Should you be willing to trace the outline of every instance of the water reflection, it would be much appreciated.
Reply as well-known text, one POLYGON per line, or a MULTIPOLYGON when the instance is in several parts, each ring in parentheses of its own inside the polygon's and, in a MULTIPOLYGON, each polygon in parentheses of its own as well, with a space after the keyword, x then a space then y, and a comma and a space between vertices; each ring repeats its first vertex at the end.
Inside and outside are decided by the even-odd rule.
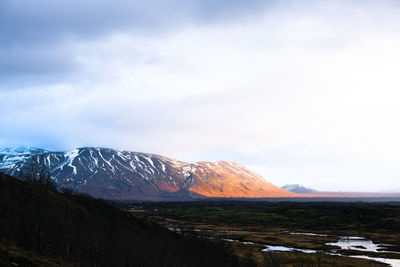
POLYGON ((351 237, 341 236, 339 240, 336 242, 326 243, 326 245, 335 246, 337 246, 344 250, 356 250, 360 251, 377 252, 387 252, 381 250, 386 247, 381 244, 376 244, 371 241, 371 240, 361 237, 351 237))
MULTIPOLYGON (((341 250, 352 250, 368 252, 383 253, 400 253, 400 252, 389 251, 385 250, 389 246, 394 246, 389 244, 376 244, 364 237, 354 236, 339 236, 339 240, 336 242, 332 242, 326 243, 326 245, 340 247, 341 250)), ((383 258, 379 257, 374 257, 363 255, 345 255, 341 254, 335 249, 324 251, 280 246, 261 244, 266 247, 260 251, 267 252, 290 252, 313 253, 321 253, 338 256, 342 256, 372 260, 388 264, 394 267, 400 267, 400 259, 383 258)), ((230 230, 199 229, 193 228, 189 229, 173 227, 169 227, 168 229, 175 232, 180 233, 187 231, 188 232, 198 232, 231 233, 244 232, 246 231, 230 230)), ((282 232, 296 235, 317 236, 325 237, 334 235, 304 232, 306 233, 298 232, 282 232)), ((220 240, 231 242, 237 242, 248 245, 255 245, 257 243, 235 239, 220 238, 220 240)), ((214 237, 201 236, 210 239, 216 239, 214 237)))

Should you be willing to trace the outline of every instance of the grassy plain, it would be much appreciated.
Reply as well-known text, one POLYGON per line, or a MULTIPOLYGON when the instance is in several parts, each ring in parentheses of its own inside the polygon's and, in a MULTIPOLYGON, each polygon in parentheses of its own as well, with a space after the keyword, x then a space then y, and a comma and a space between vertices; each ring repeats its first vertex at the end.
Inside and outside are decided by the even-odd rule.
POLYGON ((334 250, 342 255, 360 255, 384 258, 400 259, 400 203, 373 203, 355 202, 351 203, 337 202, 314 202, 310 203, 290 202, 254 202, 232 201, 200 201, 194 202, 124 203, 117 204, 139 216, 146 218, 161 224, 184 235, 194 235, 209 239, 226 240, 231 243, 236 254, 242 257, 252 258, 261 266, 388 266, 379 262, 343 256, 329 255, 328 252, 334 250), (329 246, 325 243, 338 241, 339 236, 359 236, 367 238, 378 244, 392 244, 383 250, 392 252, 371 252, 352 250, 342 250, 338 247, 329 246), (266 245, 273 246, 282 246, 300 249, 316 250, 318 253, 305 253, 297 251, 280 252, 274 251, 262 252, 266 245), (293 233, 312 233, 318 235, 306 235, 293 233))

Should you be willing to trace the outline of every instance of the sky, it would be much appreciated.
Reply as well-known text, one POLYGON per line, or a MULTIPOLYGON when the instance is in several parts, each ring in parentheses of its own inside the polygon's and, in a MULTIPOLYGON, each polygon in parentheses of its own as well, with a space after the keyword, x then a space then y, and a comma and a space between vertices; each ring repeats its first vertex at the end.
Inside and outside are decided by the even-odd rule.
POLYGON ((94 146, 159 154, 185 161, 201 161, 227 160, 242 163, 276 185, 301 184, 320 190, 329 191, 400 192, 400 74, 400 5, 398 1, 381 0, 377 1, 335 0, 326 1, 192 0, 103 1, 85 0, 1 0, 0 5, 0 147, 34 146, 50 150, 70 150, 77 147, 94 146))

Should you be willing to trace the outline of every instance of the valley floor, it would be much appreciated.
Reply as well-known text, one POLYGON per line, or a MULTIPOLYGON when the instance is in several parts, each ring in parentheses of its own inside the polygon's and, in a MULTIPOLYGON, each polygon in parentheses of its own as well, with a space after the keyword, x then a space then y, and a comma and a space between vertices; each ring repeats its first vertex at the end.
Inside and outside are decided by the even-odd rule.
POLYGON ((245 258, 252 258, 261 266, 400 266, 400 203, 351 203, 317 202, 310 203, 280 202, 276 203, 266 202, 214 201, 216 202, 201 201, 197 202, 125 203, 116 203, 121 207, 129 210, 138 216, 147 218, 183 235, 193 235, 208 239, 222 240, 231 244, 236 254, 245 258))

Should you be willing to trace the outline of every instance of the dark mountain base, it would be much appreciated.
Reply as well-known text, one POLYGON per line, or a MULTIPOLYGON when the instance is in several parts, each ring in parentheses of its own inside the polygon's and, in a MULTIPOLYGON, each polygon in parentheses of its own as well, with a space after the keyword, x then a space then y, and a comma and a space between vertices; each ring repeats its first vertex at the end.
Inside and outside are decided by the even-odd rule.
POLYGON ((68 264, 60 259, 54 259, 48 256, 41 256, 36 253, 31 251, 27 251, 20 248, 14 247, 15 246, 0 244, 0 266, 4 266, 4 267, 8 266, 13 267, 17 266, 26 267, 39 267, 43 266, 62 267, 73 266, 72 264, 68 264))
MULTIPOLYGON (((30 183, 15 179, 0 173, 0 240, 2 248, 2 264, 11 264, 13 258, 6 255, 5 251, 11 253, 11 248, 16 247, 27 253, 33 251, 42 258, 55 258, 74 266, 242 266, 246 265, 251 266, 251 262, 243 262, 232 254, 230 247, 225 242, 214 242, 193 237, 175 234, 154 223, 136 217, 130 213, 123 211, 104 202, 87 196, 72 194, 68 192, 60 193, 54 190, 52 186, 42 184, 34 181, 30 183)), ((48 259, 48 266, 57 266, 57 264, 48 259)))

